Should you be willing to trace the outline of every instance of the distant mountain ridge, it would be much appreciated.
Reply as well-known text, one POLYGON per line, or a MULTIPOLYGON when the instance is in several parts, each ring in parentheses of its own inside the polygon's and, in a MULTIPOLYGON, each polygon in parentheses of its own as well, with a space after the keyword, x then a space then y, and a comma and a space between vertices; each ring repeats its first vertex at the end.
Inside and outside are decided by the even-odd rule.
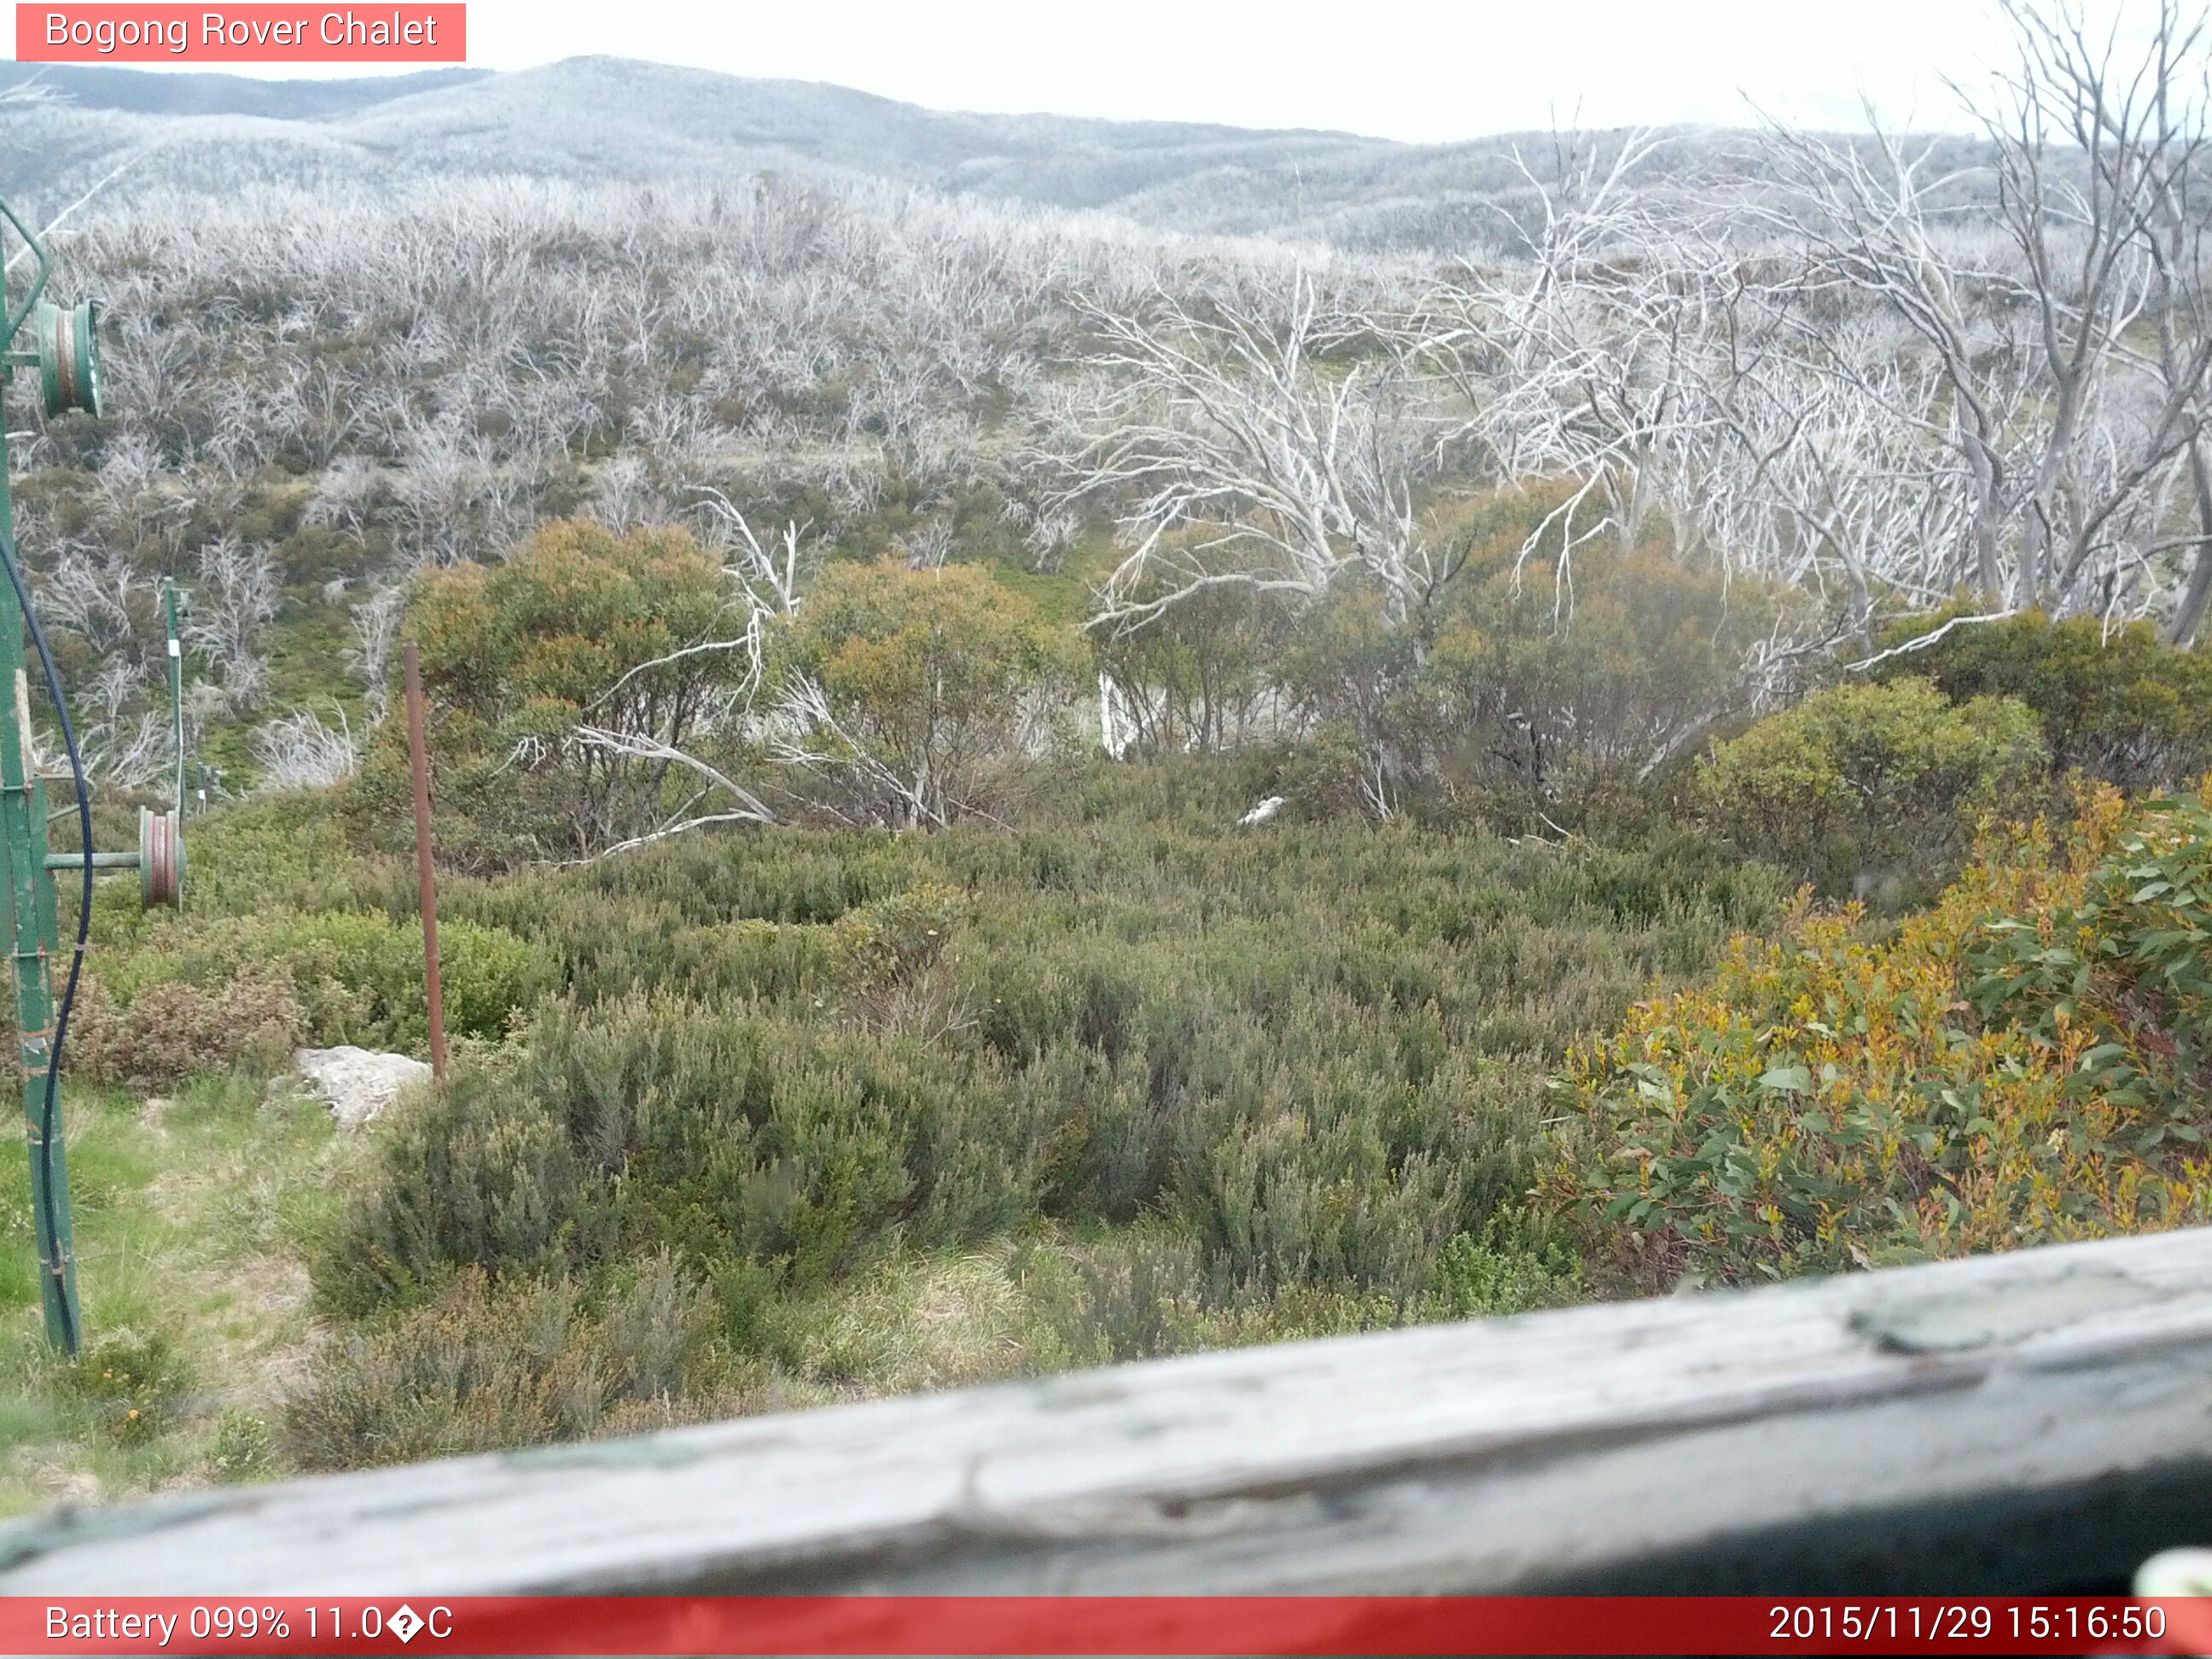
POLYGON ((465 68, 440 69, 397 76, 335 79, 272 80, 218 73, 160 73, 96 64, 0 63, 0 88, 24 82, 40 84, 81 108, 165 115, 241 114, 279 119, 309 120, 356 110, 408 94, 487 78, 492 71, 465 68))
MULTIPOLYGON (((610 57, 583 57, 512 74, 459 68, 361 81, 264 81, 216 74, 171 75, 102 66, 0 64, 0 91, 27 80, 39 101, 0 106, 0 188, 44 217, 114 174, 86 212, 113 211, 136 202, 234 198, 262 187, 373 192, 438 179, 511 175, 580 182, 730 183, 765 171, 868 178, 941 191, 1105 212, 1158 229, 1324 242, 1360 249, 1443 251, 1498 234, 1501 209, 1529 189, 1510 135, 1449 145, 1416 145, 1343 132, 939 112, 836 85, 738 76, 610 57)), ((1549 160, 1551 138, 1522 137, 1533 164, 1549 160)))

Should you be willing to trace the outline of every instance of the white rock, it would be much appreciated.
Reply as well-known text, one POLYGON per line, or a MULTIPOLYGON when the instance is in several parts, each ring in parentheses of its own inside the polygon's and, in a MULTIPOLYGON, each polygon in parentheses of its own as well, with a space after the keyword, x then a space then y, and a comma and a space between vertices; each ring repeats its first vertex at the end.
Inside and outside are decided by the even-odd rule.
POLYGON ((329 1103, 340 1123, 352 1127, 380 1115, 406 1088, 432 1078, 432 1067, 404 1054, 371 1051, 348 1044, 325 1049, 302 1048, 295 1051, 293 1062, 314 1094, 329 1103))

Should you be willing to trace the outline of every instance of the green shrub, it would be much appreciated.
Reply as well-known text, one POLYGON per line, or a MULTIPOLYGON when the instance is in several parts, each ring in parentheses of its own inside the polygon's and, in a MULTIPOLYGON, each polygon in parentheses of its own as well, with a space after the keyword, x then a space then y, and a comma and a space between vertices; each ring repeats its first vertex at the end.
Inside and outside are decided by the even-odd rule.
MULTIPOLYGON (((629 758, 574 742, 578 726, 652 734, 680 748, 716 699, 742 684, 748 666, 743 652, 684 650, 743 633, 745 612, 722 568, 680 526, 639 528, 621 535, 586 520, 550 521, 497 566, 465 564, 422 577, 413 592, 406 623, 420 641, 441 856, 459 867, 491 871, 549 856, 584 856, 656 826, 690 791, 664 761, 629 758)), ((345 797, 356 833, 365 843, 399 848, 408 831, 410 775, 403 721, 386 720, 345 797)))
POLYGON ((707 1299, 665 1263, 648 1267, 595 1311, 574 1282, 562 1277, 495 1285, 477 1271, 461 1273, 434 1301, 343 1338, 307 1389, 288 1403, 283 1432, 283 1449, 302 1468, 319 1469, 392 1463, 504 1447, 580 1438, 673 1420, 668 1403, 690 1382, 707 1337, 707 1299), (648 1418, 623 1408, 648 1404, 660 1407, 648 1418))
POLYGON ((1653 977, 1703 972, 1732 929, 1764 926, 1778 905, 1779 878, 1685 831, 1627 852, 1389 823, 1285 818, 1260 833, 1231 830, 1274 761, 1107 766, 1060 780, 1054 817, 1015 832, 964 823, 928 835, 770 828, 743 842, 678 841, 591 866, 452 884, 448 915, 526 942, 561 983, 498 1049, 463 1055, 443 1100, 410 1101, 369 1131, 368 1156, 313 1262, 321 1304, 373 1346, 327 1360, 359 1420, 406 1419, 405 1399, 445 1400, 409 1428, 325 1433, 331 1461, 387 1455, 369 1445, 467 1446, 623 1420, 618 1394, 665 1386, 690 1411, 714 1395, 725 1365, 770 1368, 834 1389, 880 1386, 874 1314, 836 1314, 908 1262, 973 1257, 1014 1237, 1036 1243, 1000 1310, 961 1328, 1015 1333, 1015 1358, 908 1357, 889 1374, 953 1377, 1539 1305, 1580 1293, 1572 1255, 1515 1222, 1547 1160, 1547 1076, 1579 1033, 1611 1027, 1653 977), (565 1280, 611 1403, 564 1419, 539 1397, 540 1371, 449 1386, 464 1341, 445 1303, 463 1279, 485 1309, 565 1280), (631 1370, 609 1358, 622 1294, 665 1262, 702 1311, 636 1316, 653 1329, 696 1331, 705 1350, 625 1334, 631 1370))
POLYGON ((1545 804, 1571 809, 1636 789, 1648 771, 1741 707, 1749 684, 1743 663, 1766 637, 1787 597, 1759 583, 1692 567, 1669 551, 1645 547, 1626 555, 1590 546, 1567 561, 1520 559, 1517 539, 1484 549, 1441 617, 1422 678, 1438 726, 1437 769, 1448 788, 1497 813, 1545 804))
MULTIPOLYGON (((1184 750, 1217 753, 1248 739, 1262 723, 1276 687, 1275 671, 1295 635, 1293 613, 1279 595, 1232 586, 1206 588, 1173 604, 1144 626, 1095 638, 1094 647, 1100 667, 1122 692, 1115 710, 1135 750, 1155 757, 1184 750)), ((1128 598, 1139 605, 1164 597, 1172 585, 1164 577, 1139 584, 1128 598)))
POLYGON ((673 1246, 698 1266, 758 1260, 804 1283, 847 1269, 878 1241, 902 1234, 926 1244, 977 1237, 1019 1218, 1029 1152, 1007 1089, 910 1040, 788 1022, 681 1000, 635 996, 589 1012, 556 1004, 526 1035, 526 1053, 512 1075, 488 1069, 458 1074, 449 1103, 404 1115, 382 1144, 380 1166, 323 1264, 325 1289, 342 1306, 369 1304, 467 1263, 507 1271, 605 1261, 617 1247, 673 1246))
POLYGON ((1455 1234, 1437 1255, 1423 1310, 1429 1318, 1463 1319, 1498 1316, 1571 1304, 1583 1296, 1581 1262, 1556 1239, 1523 1239, 1494 1216, 1480 1234, 1455 1234))
MULTIPOLYGON (((1956 702, 1994 695, 2012 697, 2035 711, 2058 770, 2077 769, 2133 792, 2190 786, 2212 768, 2212 653, 2166 647, 2148 622, 2112 625, 2088 616, 2055 621, 2037 611, 1996 622, 1954 627, 1935 644, 1885 664, 1888 675, 1923 675, 1956 702)), ((1948 618, 1940 613, 1898 623, 1885 642, 1896 645, 1930 632, 1948 618)))
POLYGON ((2212 803, 2202 795, 2144 802, 2122 821, 2109 794, 2092 806, 2089 820, 2102 856, 2079 881, 2057 884, 2034 914, 1993 921, 1965 953, 1966 994, 1985 1024, 2021 1024, 2051 1052, 2081 1052, 2069 1084, 2079 1097, 2148 1115, 2134 1139, 2134 1151, 2151 1158, 2167 1142, 2186 1150, 2200 1146, 2206 1132, 2191 1110, 2212 1066, 2212 803))
POLYGON ((141 1445, 154 1440, 189 1400, 190 1378, 172 1340, 164 1334, 143 1334, 122 1329, 103 1336, 83 1350, 69 1374, 70 1382, 107 1437, 119 1445, 141 1445))
MULTIPOLYGON (((103 983, 126 1012, 144 998, 179 999, 187 988, 218 999, 243 964, 249 965, 237 982, 282 984, 296 1006, 299 1035, 322 1046, 343 1042, 421 1052, 428 1035, 420 922, 378 912, 289 913, 280 910, 210 919, 195 914, 164 918, 147 927, 131 955, 103 973, 103 983)), ((455 917, 439 930, 446 1025, 456 1036, 498 1037, 517 1012, 537 1004, 553 983, 556 966, 544 951, 506 931, 455 917)))
POLYGON ((1296 817, 1314 820, 1356 819, 1374 810, 1369 789, 1374 780, 1357 730, 1340 719, 1328 722, 1282 750, 1270 793, 1279 793, 1296 817))
POLYGON ((840 816, 909 828, 988 810, 994 772, 1019 753, 1024 728, 1051 712, 1083 653, 1073 632, 1047 622, 1029 600, 974 564, 916 570, 893 558, 866 564, 842 561, 829 566, 798 613, 781 624, 775 641, 778 670, 787 687, 817 686, 834 726, 820 726, 808 739, 809 764, 840 816))
POLYGON ((1693 791, 1709 828, 1749 854, 1769 860, 1826 893, 1876 898, 1891 908, 1917 900, 1954 872, 1971 848, 1978 821, 1986 815, 2031 816, 2040 804, 2049 758, 2033 714, 2013 699, 1986 696, 1955 706, 1926 681, 1902 679, 1878 684, 1855 684, 1817 693, 1792 709, 1763 718, 1741 737, 1717 745, 1696 769, 1693 791))
POLYGON ((410 1301, 465 1267, 498 1273, 543 1273, 600 1255, 610 1203, 600 1174, 585 1166, 557 1115, 491 1066, 458 1065, 446 1091, 401 1102, 377 1127, 377 1168, 365 1192, 356 1195, 325 1241, 314 1263, 317 1287, 328 1305, 359 1316, 390 1303, 410 1301))
POLYGON ((926 1038, 945 1036, 968 1021, 952 979, 957 958, 947 956, 964 908, 964 895, 945 884, 926 884, 848 913, 829 929, 831 969, 850 1006, 861 1018, 881 1030, 906 1030, 926 1038))
POLYGON ((148 1088, 167 1087, 197 1073, 243 1066, 270 1069, 283 1064, 307 1027, 305 1018, 283 971, 258 964, 228 984, 209 988, 182 981, 158 982, 144 988, 126 1006, 118 1004, 100 980, 89 975, 82 981, 69 1025, 64 1060, 73 1074, 94 1081, 148 1088))
MULTIPOLYGON (((189 856, 185 896, 190 913, 198 920, 278 910, 313 913, 380 908, 392 887, 389 872, 374 869, 352 853, 330 795, 317 790, 239 802, 191 817, 184 826, 189 856)), ((159 922, 163 915, 138 909, 135 880, 108 883, 132 914, 159 922)), ((411 868, 402 877, 401 894, 412 893, 411 868)))
POLYGON ((2212 974, 2212 807, 2202 802, 2130 810, 2109 787, 2093 799, 2062 846, 2039 826, 1990 842, 1934 909, 1872 934, 1857 910, 1796 912, 1778 939, 1739 939, 1715 981, 1638 1005, 1617 1037, 1577 1054, 1571 1068, 1589 1133, 1565 1145, 1553 1187, 1579 1206, 1588 1249, 1611 1288, 1650 1291, 1684 1279, 1741 1281, 2198 1224, 2207 1219, 2202 1061, 2212 974))
POLYGON ((276 1445, 268 1424, 262 1417, 235 1408, 225 1410, 220 1418, 210 1460, 211 1470, 217 1481, 238 1483, 264 1478, 273 1472, 276 1445))
POLYGON ((1340 580, 1279 650, 1281 685, 1328 735, 1313 758, 1329 762, 1313 805, 1354 796, 1364 804, 1537 830, 1547 815, 1618 812, 1645 794, 1652 774, 1744 708, 1752 681, 1744 670, 1796 598, 1771 586, 1691 564, 1665 548, 1584 545, 1565 557, 1557 522, 1532 552, 1527 540, 1559 499, 1512 489, 1438 512, 1457 571, 1408 617, 1376 584, 1340 580), (1355 763, 1347 769, 1339 750, 1348 737, 1355 763))
POLYGON ((1139 1226, 1109 1241, 1054 1260, 1062 1271, 1052 1276, 1060 1282, 1047 1289, 1034 1269, 1028 1276, 1030 1294, 1042 1302, 1048 1322, 1073 1364, 1104 1364, 1153 1358, 1203 1345, 1212 1333, 1204 1252, 1196 1240, 1155 1227, 1139 1226))
MULTIPOLYGON (((414 878, 411 865, 403 874, 395 862, 363 860, 351 849, 331 797, 324 792, 303 791, 233 803, 190 816, 183 827, 189 860, 184 896, 194 924, 259 913, 375 910, 413 905, 414 878)), ((135 872, 99 878, 95 884, 91 939, 100 957, 122 958, 135 955, 148 942, 178 932, 174 913, 144 908, 135 872)), ((136 818, 117 810, 114 827, 101 825, 102 804, 94 804, 97 845, 135 845, 136 818)), ((74 815, 52 825, 49 839, 58 849, 75 845, 74 815)), ((58 883, 65 935, 71 931, 76 895, 71 883, 58 883)), ((166 797, 112 797, 107 805, 147 799, 166 805, 166 797)))
MULTIPOLYGON (((618 862, 460 889, 456 904, 532 939, 574 988, 528 1022, 507 1060, 459 1067, 449 1109, 400 1113, 318 1275, 331 1305, 359 1310, 409 1299, 471 1263, 501 1276, 597 1271, 665 1249, 714 1285, 740 1335, 757 1297, 820 1291, 895 1249, 963 1248, 1031 1223, 1162 1223, 1192 1252, 1208 1315, 1314 1294, 1413 1306, 1431 1292, 1437 1252, 1522 1201, 1539 1164, 1543 1076, 1577 1033, 1611 1023, 1651 975, 1701 968, 1731 927, 1759 924, 1777 902, 1775 881, 1686 834, 1632 854, 1354 824, 1277 823, 1262 835, 1229 832, 1212 795, 1187 806, 1197 825, 1145 828, 1118 818, 1018 836, 963 826, 927 837, 769 830, 744 846, 671 843, 618 862)), ((1151 812, 1144 769, 1115 771, 1151 812)))
POLYGON ((614 1380, 623 1396, 636 1400, 664 1399, 681 1393, 705 1358, 711 1332, 711 1302, 704 1288, 686 1275, 674 1257, 664 1251, 635 1264, 618 1275, 605 1304, 600 1327, 614 1380))
POLYGON ((1314 736, 1291 755, 1295 775, 1285 793, 1317 816, 1352 810, 1382 815, 1395 811, 1430 781, 1437 723, 1431 686, 1423 685, 1424 642, 1419 631, 1393 618, 1391 597, 1374 583, 1349 578, 1340 581, 1307 615, 1285 650, 1279 672, 1286 688, 1315 721, 1314 736))

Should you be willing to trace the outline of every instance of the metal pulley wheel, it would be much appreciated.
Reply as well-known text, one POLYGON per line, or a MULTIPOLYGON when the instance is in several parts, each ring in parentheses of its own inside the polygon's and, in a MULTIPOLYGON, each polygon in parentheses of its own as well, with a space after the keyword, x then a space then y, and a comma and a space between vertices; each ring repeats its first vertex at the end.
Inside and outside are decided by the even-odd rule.
POLYGON ((99 416, 101 411, 100 370, 97 337, 98 302, 90 301, 66 308, 47 301, 38 305, 33 326, 45 410, 50 417, 74 410, 99 416))
POLYGON ((143 903, 147 907, 178 908, 180 904, 185 860, 179 817, 173 810, 159 813, 142 806, 139 816, 139 860, 143 903))

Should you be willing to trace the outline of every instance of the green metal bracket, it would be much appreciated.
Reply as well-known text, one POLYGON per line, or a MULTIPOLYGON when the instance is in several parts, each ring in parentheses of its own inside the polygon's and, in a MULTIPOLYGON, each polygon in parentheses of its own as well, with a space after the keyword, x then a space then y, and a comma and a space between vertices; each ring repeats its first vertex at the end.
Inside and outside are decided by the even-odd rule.
POLYGON ((44 294, 51 270, 51 261, 40 241, 4 199, 0 198, 0 217, 14 228, 33 255, 35 268, 29 289, 20 308, 10 308, 7 313, 5 335, 0 344, 12 349, 15 338, 44 294))
MULTIPOLYGON (((95 871, 140 867, 143 860, 138 852, 96 853, 92 855, 91 863, 95 871)), ((82 854, 61 854, 49 853, 44 860, 44 867, 49 871, 82 870, 86 861, 82 854)))

